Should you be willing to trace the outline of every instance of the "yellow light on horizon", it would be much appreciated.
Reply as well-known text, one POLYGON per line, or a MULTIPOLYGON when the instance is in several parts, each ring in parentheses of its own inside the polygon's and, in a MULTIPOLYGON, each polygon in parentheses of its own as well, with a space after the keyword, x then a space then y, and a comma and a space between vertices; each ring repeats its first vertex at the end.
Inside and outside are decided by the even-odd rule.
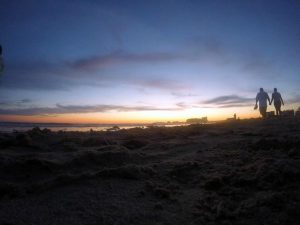
MULTIPOLYGON (((114 124, 137 123, 147 123, 160 122, 175 121, 184 122, 190 118, 199 118, 207 116, 209 121, 215 121, 224 120, 227 118, 232 118, 235 113, 240 119, 253 118, 259 117, 259 111, 255 110, 251 107, 227 108, 196 108, 189 108, 189 109, 166 111, 161 110, 157 111, 139 111, 123 112, 113 111, 101 113, 85 113, 71 114, 49 115, 48 116, 42 115, 27 116, 15 115, 0 115, 0 121, 17 122, 52 123, 93 123, 114 124)), ((283 110, 291 108, 297 110, 300 104, 288 104, 283 107, 283 110)), ((267 111, 274 111, 274 106, 269 106, 267 111)))
POLYGON ((199 118, 207 116, 209 121, 214 121, 223 120, 233 116, 235 112, 241 119, 253 117, 258 117, 259 115, 258 111, 255 111, 251 108, 245 107, 243 108, 226 108, 222 109, 218 108, 191 108, 183 110, 173 111, 146 111, 124 112, 116 112, 94 113, 62 114, 54 116, 43 116, 39 115, 31 116, 5 115, 0 116, 0 121, 25 122, 48 123, 106 123, 110 124, 117 123, 149 123, 158 122, 175 121, 184 122, 190 118, 199 118))

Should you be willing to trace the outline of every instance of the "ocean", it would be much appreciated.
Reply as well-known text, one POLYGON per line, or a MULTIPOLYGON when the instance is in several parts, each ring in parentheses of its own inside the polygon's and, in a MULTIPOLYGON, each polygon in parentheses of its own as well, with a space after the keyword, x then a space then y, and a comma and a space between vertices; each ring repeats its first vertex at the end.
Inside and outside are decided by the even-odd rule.
POLYGON ((137 127, 144 128, 148 126, 154 125, 157 126, 164 126, 168 127, 184 125, 186 124, 168 124, 164 125, 160 124, 161 125, 153 124, 92 124, 60 123, 30 123, 8 122, 0 122, 0 132, 6 132, 21 131, 21 132, 29 130, 35 127, 39 127, 41 129, 47 128, 53 131, 79 131, 83 132, 92 130, 97 131, 105 131, 115 126, 117 126, 121 129, 128 129, 137 127))

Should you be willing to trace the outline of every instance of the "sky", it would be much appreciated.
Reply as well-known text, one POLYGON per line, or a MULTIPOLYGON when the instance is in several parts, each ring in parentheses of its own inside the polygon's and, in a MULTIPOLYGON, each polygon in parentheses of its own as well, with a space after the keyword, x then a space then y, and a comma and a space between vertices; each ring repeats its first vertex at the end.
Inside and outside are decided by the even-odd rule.
MULTIPOLYGON (((219 120, 232 117, 235 112, 239 118, 259 117, 259 113, 253 109, 257 92, 261 86, 271 95, 273 88, 277 87, 285 102, 284 109, 297 109, 300 105, 300 0, 255 0, 251 1, 227 0, 165 0, 138 1, 55 0, 1 0, 0 11, 0 44, 2 44, 5 67, 0 76, 0 121, 37 122, 104 123, 123 123, 169 121, 184 121, 189 118, 208 116, 208 120, 219 120)), ((270 106, 269 110, 275 109, 270 106)))

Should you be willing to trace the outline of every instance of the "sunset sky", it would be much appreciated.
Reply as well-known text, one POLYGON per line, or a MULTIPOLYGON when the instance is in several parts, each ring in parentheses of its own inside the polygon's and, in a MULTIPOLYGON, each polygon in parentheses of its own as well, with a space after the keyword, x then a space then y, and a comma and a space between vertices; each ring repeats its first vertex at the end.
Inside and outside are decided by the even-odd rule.
MULTIPOLYGON (((259 0, 247 1, 209 0, 205 1, 193 0, 105 1, 85 0, 0 0, 0 43, 3 48, 3 55, 5 62, 5 70, 0 76, 0 121, 107 123, 148 122, 175 120, 183 121, 188 118, 207 116, 209 120, 218 120, 230 117, 235 113, 242 118, 259 116, 259 112, 253 110, 256 94, 261 86, 271 94, 276 86, 286 102, 284 109, 297 109, 300 105, 300 2, 296 0, 259 0)), ((268 110, 274 110, 273 106, 268 110)))

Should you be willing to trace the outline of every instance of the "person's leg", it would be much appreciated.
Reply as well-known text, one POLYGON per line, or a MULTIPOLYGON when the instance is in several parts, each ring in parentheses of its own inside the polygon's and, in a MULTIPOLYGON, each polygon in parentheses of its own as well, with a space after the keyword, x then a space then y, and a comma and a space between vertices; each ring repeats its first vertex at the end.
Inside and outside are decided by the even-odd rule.
POLYGON ((266 113, 267 107, 260 107, 260 112, 263 118, 266 118, 266 113))
POLYGON ((281 103, 279 102, 275 103, 274 104, 276 110, 276 114, 277 116, 281 115, 281 103))
POLYGON ((263 113, 263 117, 266 118, 266 108, 264 108, 263 113))
POLYGON ((261 116, 263 116, 263 112, 262 107, 259 107, 259 109, 261 116))

